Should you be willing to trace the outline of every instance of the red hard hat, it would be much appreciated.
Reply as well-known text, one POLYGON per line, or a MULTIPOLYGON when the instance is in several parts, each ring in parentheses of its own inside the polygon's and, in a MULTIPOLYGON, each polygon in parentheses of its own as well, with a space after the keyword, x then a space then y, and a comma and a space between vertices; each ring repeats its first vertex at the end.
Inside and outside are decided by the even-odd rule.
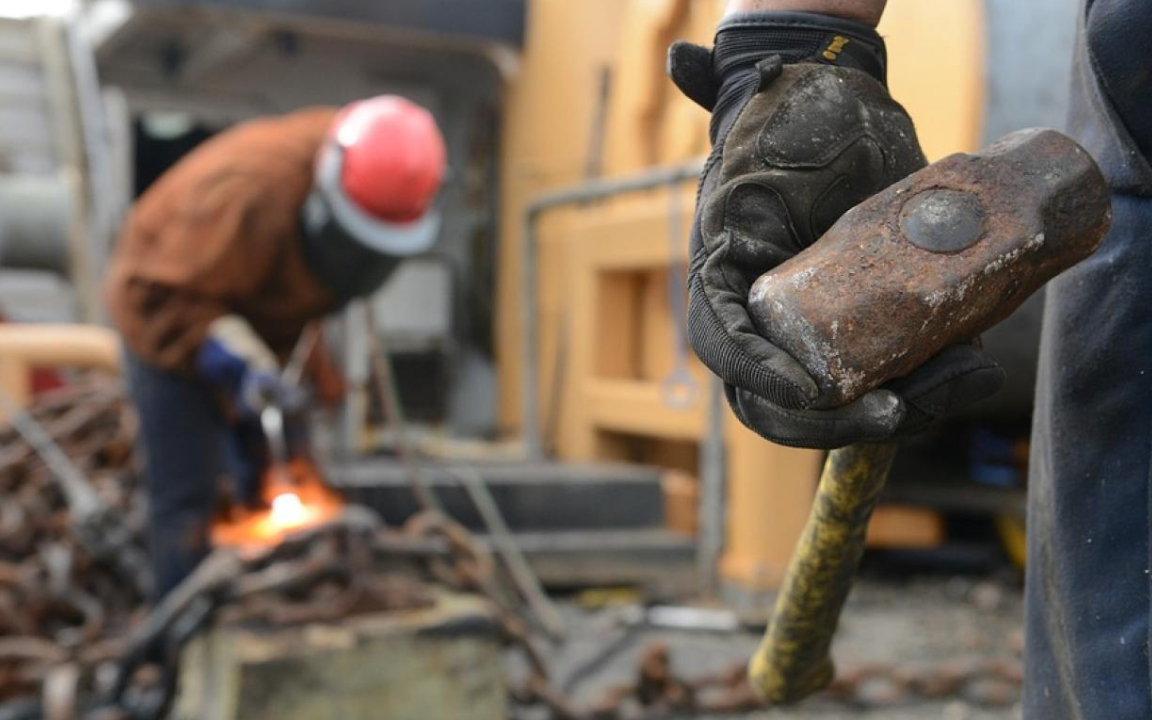
POLYGON ((400 96, 384 95, 350 104, 338 114, 333 124, 331 135, 344 152, 339 182, 346 196, 368 214, 386 222, 407 223, 419 219, 432 205, 441 187, 446 168, 446 153, 444 140, 432 115, 425 109, 400 96))

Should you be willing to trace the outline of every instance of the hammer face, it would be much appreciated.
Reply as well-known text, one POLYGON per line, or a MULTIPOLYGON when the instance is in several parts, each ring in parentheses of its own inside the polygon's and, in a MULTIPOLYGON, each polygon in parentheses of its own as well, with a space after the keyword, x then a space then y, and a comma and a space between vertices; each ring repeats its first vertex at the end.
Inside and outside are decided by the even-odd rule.
POLYGON ((1007 136, 977 155, 952 155, 901 181, 849 211, 816 243, 760 278, 751 289, 748 310, 759 332, 795 357, 815 379, 822 393, 814 408, 843 405, 890 380, 907 375, 946 346, 969 341, 1003 319, 1048 280, 1091 254, 1102 240, 1110 221, 1110 200, 1104 179, 1090 156, 1070 139, 1053 130, 1025 130, 1007 136))

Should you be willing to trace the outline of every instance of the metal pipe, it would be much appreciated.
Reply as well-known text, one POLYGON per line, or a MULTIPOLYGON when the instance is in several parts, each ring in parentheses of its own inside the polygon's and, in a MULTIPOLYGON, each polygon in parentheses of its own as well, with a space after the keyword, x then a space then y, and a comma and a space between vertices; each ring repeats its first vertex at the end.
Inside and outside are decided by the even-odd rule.
POLYGON ((65 498, 71 522, 78 526, 82 526, 98 516, 103 509, 103 503, 87 476, 59 445, 37 419, 21 407, 19 403, 6 392, 0 388, 0 410, 16 431, 28 444, 55 477, 65 498))
POLYGON ((294 390, 300 385, 307 364, 312 357, 317 346, 321 330, 319 321, 313 321, 306 325, 293 350, 288 361, 281 374, 281 381, 285 387, 294 390))
POLYGON ((75 201, 71 196, 68 178, 62 174, 47 177, 3 174, 0 178, 0 265, 6 268, 49 271, 63 276, 67 275, 71 264, 70 243, 71 224, 75 201))
POLYGON ((470 466, 450 464, 443 466, 459 480, 489 532, 493 545, 503 558, 507 570, 532 613, 553 640, 561 641, 565 636, 566 632, 563 618, 543 588, 538 577, 532 569, 508 526, 496 501, 480 473, 470 466))
POLYGON ((717 569, 724 546, 724 523, 726 452, 723 434, 725 407, 722 384, 718 377, 712 376, 707 383, 708 408, 707 413, 707 431, 699 452, 699 477, 700 489, 698 515, 697 567, 701 593, 706 596, 714 596, 718 590, 719 578, 717 569))
POLYGON ((14 324, 0 324, 0 363, 17 362, 27 366, 80 366, 115 372, 120 368, 120 342, 115 332, 106 328, 87 325, 49 324, 14 324))
POLYGON ((539 320, 537 264, 538 254, 537 222, 543 213, 559 207, 606 199, 614 196, 671 185, 698 178, 705 164, 698 160, 679 166, 657 168, 622 178, 593 180, 575 187, 541 194, 531 201, 524 211, 521 244, 520 288, 521 294, 521 409, 522 437, 527 457, 533 460, 542 459, 544 454, 539 422, 539 387, 538 325, 539 320))
POLYGON ((381 407, 395 433, 397 452, 404 467, 415 497, 422 510, 444 514, 443 507, 437 496, 431 483, 420 466, 416 451, 408 433, 409 429, 401 400, 390 353, 383 334, 379 329, 372 306, 369 302, 362 300, 358 304, 362 310, 364 323, 367 329, 367 339, 372 370, 376 377, 381 407))

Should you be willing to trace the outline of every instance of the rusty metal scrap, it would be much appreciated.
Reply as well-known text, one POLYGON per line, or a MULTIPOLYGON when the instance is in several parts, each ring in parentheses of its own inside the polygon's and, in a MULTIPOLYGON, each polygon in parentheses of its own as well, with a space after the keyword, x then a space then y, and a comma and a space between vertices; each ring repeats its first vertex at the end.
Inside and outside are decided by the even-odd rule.
POLYGON ((937 664, 918 666, 914 665, 868 664, 846 669, 840 673, 826 693, 830 698, 860 707, 888 706, 906 704, 915 700, 937 700, 959 696, 972 704, 989 707, 999 707, 1011 705, 1018 700, 1024 671, 1020 659, 1015 657, 995 657, 991 658, 961 658, 937 664))
MULTIPOLYGON (((117 382, 95 376, 40 396, 28 411, 29 419, 74 465, 70 488, 49 465, 42 449, 14 427, 0 431, 0 593, 0 711, 15 713, 26 705, 28 717, 46 717, 69 705, 114 716, 117 709, 102 700, 114 696, 135 709, 156 711, 165 707, 174 681, 172 635, 196 631, 190 619, 198 609, 206 619, 222 605, 231 618, 276 624, 309 622, 426 603, 428 594, 421 584, 387 571, 412 559, 447 556, 448 547, 377 527, 379 523, 350 509, 341 525, 283 543, 262 554, 228 563, 217 558, 203 566, 194 580, 150 614, 147 609, 148 579, 120 562, 125 556, 144 554, 145 504, 141 477, 134 465, 135 419, 117 382), (76 523, 70 502, 77 492, 94 497, 101 516, 115 519, 115 527, 76 523)), ((487 565, 464 562, 461 571, 484 575, 487 565)), ((454 533, 456 546, 467 541, 454 533)))
POLYGON ((114 689, 110 692, 112 707, 127 709, 134 718, 162 718, 172 699, 180 647, 210 619, 277 626, 342 619, 359 614, 426 606, 432 602, 431 582, 481 594, 491 601, 491 614, 507 643, 523 650, 530 671, 526 684, 539 688, 548 684, 545 658, 521 612, 511 604, 489 551, 457 523, 433 511, 415 515, 403 529, 385 528, 372 514, 353 506, 330 522, 294 533, 280 544, 255 551, 227 548, 217 549, 182 583, 170 593, 135 628, 122 653, 114 689))
MULTIPOLYGON (((556 716, 569 720, 653 720, 702 714, 711 716, 744 715, 763 708, 763 702, 748 682, 746 662, 741 661, 715 674, 691 678, 679 676, 674 671, 674 659, 666 645, 656 641, 640 655, 635 681, 609 688, 592 707, 582 711, 573 710, 570 703, 560 703, 556 716)), ((987 707, 1008 707, 1018 700, 1022 676, 1022 666, 1018 657, 970 658, 932 664, 871 664, 845 668, 830 688, 816 698, 861 709, 872 709, 959 697, 972 704, 987 707)), ((551 704, 558 701, 542 692, 536 699, 540 702, 551 704)))
POLYGON ((105 378, 93 377, 40 396, 29 410, 29 416, 72 460, 84 474, 85 491, 116 518, 118 530, 114 538, 102 538, 99 552, 70 514, 68 493, 33 446, 11 426, 0 432, 0 564, 0 708, 12 699, 42 696, 45 710, 58 716, 59 708, 78 702, 66 696, 95 690, 98 671, 119 655, 122 636, 139 618, 147 590, 140 577, 126 574, 122 564, 110 560, 107 551, 143 555, 144 510, 139 500, 139 478, 132 468, 134 421, 117 384, 105 378))
MULTIPOLYGON (((522 654, 527 670, 507 682, 515 706, 545 709, 554 720, 651 720, 690 713, 741 714, 760 706, 741 665, 705 677, 688 678, 676 673, 674 657, 664 645, 651 646, 644 655, 633 681, 613 688, 591 706, 577 705, 550 677, 543 636, 518 592, 484 544, 456 522, 434 510, 418 513, 402 528, 385 527, 372 512, 349 506, 334 521, 294 533, 278 544, 258 550, 219 548, 153 610, 145 609, 145 592, 124 568, 92 554, 70 520, 65 495, 39 457, 13 430, 0 433, 0 594, 0 718, 81 718, 88 720, 163 718, 174 695, 181 647, 210 620, 272 626, 334 621, 359 614, 425 606, 432 602, 434 584, 484 595, 504 642, 522 654)), ((45 395, 32 409, 32 416, 77 464, 104 504, 120 516, 127 531, 120 535, 137 550, 143 550, 143 490, 132 462, 134 422, 117 385, 95 381, 45 395)), ((973 661, 919 669, 871 666, 846 671, 823 697, 850 705, 889 704, 955 695, 986 704, 1003 704, 1018 696, 1020 662, 1012 658, 993 662, 973 661)))
POLYGON ((565 702, 550 689, 546 657, 509 583, 499 575, 489 550, 459 524, 435 511, 419 512, 401 529, 386 528, 370 512, 352 506, 330 522, 292 534, 280 544, 252 552, 229 548, 217 549, 137 626, 124 650, 112 698, 113 706, 130 709, 132 717, 162 717, 172 699, 178 650, 188 638, 213 617, 223 621, 280 625, 330 621, 365 613, 426 606, 432 599, 429 582, 479 594, 490 601, 491 615, 505 642, 523 652, 529 676, 512 682, 514 696, 536 705, 538 696, 552 697, 551 705, 565 702))

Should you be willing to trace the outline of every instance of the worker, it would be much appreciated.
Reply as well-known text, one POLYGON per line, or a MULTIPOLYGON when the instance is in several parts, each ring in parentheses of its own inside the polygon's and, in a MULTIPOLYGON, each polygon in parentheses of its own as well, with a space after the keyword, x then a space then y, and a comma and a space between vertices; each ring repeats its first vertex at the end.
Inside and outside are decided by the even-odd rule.
MULTIPOLYGON (((1024 716, 1028 720, 1152 718, 1149 651, 1150 571, 1150 479, 1152 475, 1152 188, 1152 64, 1146 41, 1152 33, 1152 5, 1143 0, 1085 0, 1080 13, 1069 130, 1098 160, 1113 193, 1113 227, 1096 254, 1049 285, 1042 342, 1030 472, 1026 590, 1024 716)), ((919 167, 923 161, 909 117, 885 90, 885 44, 875 30, 886 0, 731 0, 711 50, 678 42, 669 53, 670 75, 685 94, 712 112, 713 155, 703 175, 690 245, 688 334, 698 355, 725 383, 729 404, 742 422, 766 438, 789 445, 824 448, 907 437, 961 407, 994 393, 1004 376, 993 360, 974 344, 949 347, 913 373, 838 409, 811 410, 817 385, 795 360, 754 332, 745 307, 751 281, 814 241, 848 208, 919 167), (756 93, 772 93, 758 117, 741 113, 756 93), (795 65, 802 80, 778 85, 782 65, 795 65), (855 81, 839 82, 834 68, 849 68, 855 81), (726 143, 733 126, 747 142, 726 143)))
MULTIPOLYGON (((243 123, 210 139, 177 162, 139 198, 122 228, 105 287, 108 312, 124 339, 128 390, 138 412, 149 502, 150 542, 158 598, 186 577, 209 549, 209 528, 218 504, 221 477, 233 477, 241 500, 254 501, 267 452, 257 415, 267 402, 287 402, 289 391, 280 380, 280 371, 308 324, 379 287, 402 258, 430 249, 439 233, 439 216, 434 206, 447 165, 444 141, 430 113, 400 96, 379 96, 340 108, 313 108, 243 123)), ((312 375, 330 378, 315 389, 322 400, 338 401, 339 389, 317 351, 311 358, 312 375)))

